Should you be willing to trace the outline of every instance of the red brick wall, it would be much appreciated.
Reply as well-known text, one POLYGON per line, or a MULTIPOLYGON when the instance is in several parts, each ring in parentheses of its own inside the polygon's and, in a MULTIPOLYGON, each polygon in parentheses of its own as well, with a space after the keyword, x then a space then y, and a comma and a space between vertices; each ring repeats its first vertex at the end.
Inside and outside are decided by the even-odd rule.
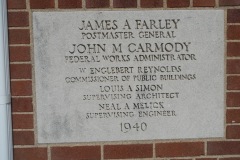
POLYGON ((176 159, 213 160, 240 160, 240 0, 8 0, 9 43, 10 52, 12 104, 12 110, 14 146, 14 160, 70 160, 93 159, 139 159, 143 158, 150 159, 167 159, 172 160, 176 159), (44 11, 48 11, 59 10, 63 11, 67 9, 82 10, 96 9, 97 8, 103 10, 111 8, 112 9, 130 8, 136 10, 152 8, 159 9, 175 8, 184 9, 224 9, 226 13, 226 81, 226 137, 222 139, 209 139, 162 141, 163 140, 149 141, 137 141, 97 143, 76 143, 56 145, 57 144, 38 144, 36 139, 35 112, 32 70, 33 63, 32 58, 33 53, 32 28, 32 22, 31 18, 33 10, 44 11))

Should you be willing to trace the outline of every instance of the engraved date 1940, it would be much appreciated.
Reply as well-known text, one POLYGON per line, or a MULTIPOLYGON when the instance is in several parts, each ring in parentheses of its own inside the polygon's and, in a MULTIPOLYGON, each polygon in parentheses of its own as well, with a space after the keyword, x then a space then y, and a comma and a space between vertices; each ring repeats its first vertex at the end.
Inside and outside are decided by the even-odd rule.
POLYGON ((141 123, 132 123, 134 124, 130 123, 120 123, 121 131, 121 132, 126 133, 132 131, 138 131, 136 132, 141 131, 146 131, 147 129, 147 123, 143 122, 141 123))

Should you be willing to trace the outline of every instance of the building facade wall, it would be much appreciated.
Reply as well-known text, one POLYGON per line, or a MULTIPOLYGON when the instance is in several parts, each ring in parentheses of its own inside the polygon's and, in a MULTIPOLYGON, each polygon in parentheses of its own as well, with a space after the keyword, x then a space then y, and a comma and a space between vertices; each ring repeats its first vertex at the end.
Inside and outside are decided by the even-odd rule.
POLYGON ((9 47, 10 53, 10 64, 12 103, 12 108, 14 155, 14 160, 69 160, 92 159, 164 159, 172 160, 174 159, 201 160, 240 160, 240 0, 8 0, 9 47), (71 11, 104 10, 114 10, 122 11, 127 10, 162 10, 171 9, 178 10, 223 9, 225 12, 225 65, 226 69, 225 80, 225 103, 225 120, 226 136, 220 139, 160 140, 130 141, 106 142, 84 143, 48 144, 37 144, 37 137, 35 94, 33 50, 33 44, 32 15, 33 11, 71 11))

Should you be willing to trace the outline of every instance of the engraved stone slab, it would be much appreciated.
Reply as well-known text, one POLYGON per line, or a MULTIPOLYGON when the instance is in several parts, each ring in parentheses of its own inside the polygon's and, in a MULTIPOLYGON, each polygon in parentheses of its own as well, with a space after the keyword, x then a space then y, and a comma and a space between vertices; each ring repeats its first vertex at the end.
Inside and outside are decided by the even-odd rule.
POLYGON ((169 10, 165 11, 95 11, 73 12, 33 12, 34 51, 36 96, 38 139, 39 143, 89 142, 102 141, 165 139, 207 138, 224 136, 224 12, 220 10, 183 10, 179 11, 169 10))

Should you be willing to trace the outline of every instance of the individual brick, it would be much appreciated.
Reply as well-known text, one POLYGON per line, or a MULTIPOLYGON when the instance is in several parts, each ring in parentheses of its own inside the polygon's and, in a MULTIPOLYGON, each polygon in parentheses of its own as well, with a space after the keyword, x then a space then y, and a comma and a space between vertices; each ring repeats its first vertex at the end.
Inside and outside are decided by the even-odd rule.
POLYGON ((43 9, 50 8, 54 8, 55 4, 54 5, 54 0, 30 0, 30 8, 33 9, 43 9))
POLYGON ((26 81, 11 81, 11 90, 12 96, 31 96, 32 94, 32 81, 28 80, 24 80, 26 81))
POLYGON ((11 27, 25 27, 29 26, 29 16, 28 12, 8 12, 8 26, 11 27))
POLYGON ((219 158, 219 160, 240 160, 240 157, 230 157, 228 158, 219 158))
POLYGON ((233 155, 240 154, 240 141, 215 141, 211 142, 208 142, 207 145, 207 154, 210 155, 233 155))
POLYGON ((58 7, 62 9, 67 8, 81 8, 82 6, 82 0, 58 0, 58 7))
POLYGON ((101 151, 100 146, 78 146, 76 147, 52 147, 51 150, 51 160, 85 160, 87 159, 92 160, 90 159, 96 160, 100 160, 101 158, 101 151))
POLYGON ((11 79, 31 79, 32 77, 32 68, 31 64, 11 64, 10 67, 10 73, 11 79))
POLYGON ((34 143, 34 132, 32 131, 14 131, 13 134, 13 141, 14 145, 33 145, 34 143))
POLYGON ((15 112, 33 112, 32 98, 12 98, 12 103, 11 101, 12 105, 12 111, 15 112))
POLYGON ((30 47, 28 46, 10 46, 9 48, 9 52, 10 62, 26 62, 31 61, 30 51, 30 47))
POLYGON ((7 5, 8 9, 26 9, 26 0, 7 0, 7 5))
POLYGON ((240 123, 240 109, 228 109, 226 115, 226 120, 228 124, 231 123, 240 123))
POLYGON ((217 160, 217 158, 196 158, 196 160, 217 160))
POLYGON ((86 0, 86 7, 89 8, 106 8, 110 7, 110 1, 108 0, 86 0))
POLYGON ((12 117, 13 125, 13 129, 33 129, 33 115, 31 114, 13 114, 12 117))
POLYGON ((193 0, 193 7, 214 7, 215 5, 215 0, 193 0))
POLYGON ((140 2, 142 8, 158 8, 163 7, 163 0, 141 0, 141 4, 140 2))
POLYGON ((240 42, 228 42, 227 45, 227 56, 230 57, 240 57, 240 42))
POLYGON ((204 155, 204 143, 202 142, 175 142, 177 143, 171 142, 173 143, 160 143, 156 144, 156 156, 159 157, 180 157, 195 156, 199 156, 204 155))
POLYGON ((9 43, 12 44, 29 44, 30 42, 30 34, 29 29, 10 29, 9 32, 9 43))
POLYGON ((240 74, 240 60, 238 59, 233 60, 235 59, 230 59, 232 60, 227 60, 227 73, 230 74, 240 74))
POLYGON ((230 23, 240 23, 240 9, 228 9, 227 12, 227 22, 230 23))
POLYGON ((240 5, 240 0, 219 0, 219 6, 236 6, 240 5))
POLYGON ((227 126, 226 138, 229 139, 240 139, 240 125, 230 125, 232 126, 227 126))
POLYGON ((14 151, 14 160, 45 160, 49 159, 47 157, 47 148, 15 148, 14 151))
POLYGON ((178 159, 180 158, 177 158, 173 159, 169 159, 172 160, 193 160, 193 158, 182 158, 178 159))
POLYGON ((137 0, 113 0, 113 7, 116 8, 136 8, 137 6, 137 0))
POLYGON ((108 145, 104 146, 104 159, 118 159, 143 158, 152 158, 153 156, 153 145, 151 144, 133 144, 129 145, 108 145))
POLYGON ((228 76, 227 79, 227 89, 230 90, 240 90, 240 76, 228 76))
POLYGON ((226 28, 228 28, 227 31, 227 39, 230 40, 240 40, 240 25, 230 25, 226 28))
POLYGON ((167 7, 172 8, 180 8, 189 7, 190 5, 190 1, 188 0, 176 0, 178 1, 174 0, 167 0, 167 7))
POLYGON ((240 92, 228 92, 227 95, 227 107, 240 107, 240 97, 239 99, 240 95, 240 92))

